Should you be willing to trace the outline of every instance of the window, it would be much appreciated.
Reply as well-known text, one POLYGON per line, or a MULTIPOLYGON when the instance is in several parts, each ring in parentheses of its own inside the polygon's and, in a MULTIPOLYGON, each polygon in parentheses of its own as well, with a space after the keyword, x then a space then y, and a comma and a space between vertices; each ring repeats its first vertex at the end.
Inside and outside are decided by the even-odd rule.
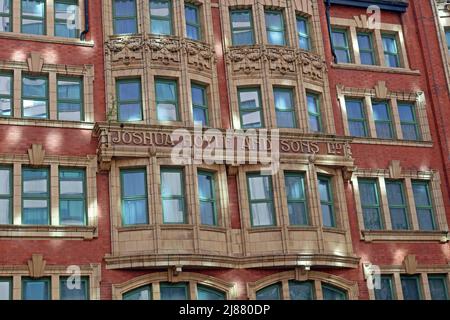
POLYGON ((360 137, 368 137, 367 127, 367 123, 366 116, 364 110, 364 102, 361 100, 346 100, 345 102, 348 122, 349 132, 351 136, 360 137))
POLYGON ((89 300, 89 279, 86 277, 82 277, 78 280, 72 280, 68 277, 60 277, 60 300, 89 300))
POLYGON ((201 123, 203 127, 209 124, 207 96, 206 94, 207 90, 204 86, 195 84, 191 84, 191 93, 192 99, 193 117, 194 123, 201 123))
POLYGON ((5 300, 11 300, 12 298, 12 278, 7 278, 1 277, 0 280, 0 301, 5 300))
POLYGON ((226 296, 223 292, 213 288, 207 286, 201 285, 197 285, 197 300, 225 300, 226 296))
POLYGON ((201 223, 204 225, 218 225, 217 216, 216 200, 215 191, 215 178, 213 173, 202 171, 198 171, 198 188, 200 207, 201 223))
POLYGON ((311 281, 302 281, 304 282, 296 281, 289 281, 289 289, 290 299, 293 300, 314 300, 315 296, 314 295, 314 283, 311 281))
POLYGON ((23 117, 29 118, 48 119, 48 77, 40 77, 24 76, 22 80, 22 109, 23 117))
POLYGON ((421 300, 422 295, 421 291, 420 280, 418 276, 411 276, 401 275, 401 283, 403 295, 404 300, 421 300))
POLYGON ((150 33, 160 35, 173 35, 172 27, 173 29, 172 22, 172 4, 170 0, 150 0, 150 33))
POLYGON ((384 101, 372 101, 372 106, 373 114, 375 125, 377 136, 377 138, 384 139, 392 139, 393 137, 392 123, 391 118, 389 104, 384 101))
POLYGON ((240 114, 241 122, 241 128, 245 129, 250 128, 260 128, 264 127, 263 114, 261 104, 260 88, 238 88, 238 98, 240 114))
POLYGON ((113 24, 114 34, 137 34, 137 19, 136 0, 113 0, 113 24))
POLYGON ((162 282, 164 283, 160 283, 160 290, 161 300, 188 300, 189 298, 188 285, 187 283, 172 283, 162 282))
POLYGON ((22 0, 21 3, 22 16, 21 19, 21 32, 27 34, 46 35, 46 0, 22 0))
POLYGON ((446 36, 446 40, 448 49, 448 53, 450 56, 450 29, 447 29, 445 32, 446 36))
POLYGON ((5 73, 0 73, 0 116, 12 116, 13 96, 13 78, 11 74, 5 73))
POLYGON ((398 109, 403 137, 403 139, 408 140, 420 140, 419 128, 415 111, 415 108, 413 104, 405 103, 398 103, 398 109))
POLYGON ((281 286, 279 283, 275 283, 277 284, 274 284, 259 290, 256 293, 256 300, 280 300, 281 298, 281 286))
POLYGON ((375 65, 375 58, 373 44, 372 38, 372 34, 368 33, 359 33, 357 34, 357 38, 360 54, 361 64, 368 65, 375 65))
POLYGON ((273 90, 275 107, 277 123, 278 128, 296 128, 296 118, 294 102, 293 95, 293 90, 289 88, 285 88, 275 87, 273 90))
POLYGON ((409 224, 407 214, 407 209, 405 197, 404 192, 403 183, 399 181, 386 181, 386 188, 390 213, 391 217, 392 227, 393 230, 409 230, 409 224))
POLYGON ((155 83, 156 91, 156 103, 157 119, 160 121, 179 121, 178 98, 177 85, 177 81, 164 79, 156 79, 155 83))
POLYGON ((59 171, 59 187, 60 221, 60 225, 87 225, 86 212, 87 202, 86 204, 85 170, 81 169, 77 169, 61 168, 59 171))
POLYGON ((282 11, 265 11, 265 18, 267 38, 268 43, 272 45, 286 45, 285 32, 284 19, 282 11))
POLYGON ((0 225, 5 224, 12 224, 13 196, 13 184, 12 167, 0 167, 0 225))
POLYGON ((185 4, 185 10, 186 30, 186 34, 187 38, 194 40, 201 40, 202 36, 200 20, 199 7, 195 5, 191 4, 185 4))
POLYGON ((379 191, 378 186, 376 180, 366 180, 360 179, 358 182, 360 195, 361 205, 363 213, 364 221, 364 225, 366 230, 379 230, 383 229, 381 214, 381 210, 379 196, 379 191))
POLYGON ((336 55, 337 61, 337 63, 350 63, 351 61, 350 52, 348 42, 347 34, 346 30, 335 29, 333 30, 332 31, 332 43, 334 51, 336 55))
POLYGON ((137 169, 123 169, 120 171, 121 181, 122 221, 122 225, 129 225, 148 224, 148 210, 147 187, 147 174, 146 169, 135 168, 137 169))
POLYGON ((285 188, 286 192, 290 225, 309 225, 307 205, 306 201, 305 184, 304 180, 305 180, 304 174, 291 172, 285 172, 285 188))
POLYGON ((49 189, 49 170, 46 168, 42 169, 28 168, 22 168, 22 224, 42 225, 46 225, 50 224, 49 213, 49 207, 50 200, 49 189))
POLYGON ((413 181, 412 186, 418 221, 420 230, 429 231, 435 230, 436 227, 433 210, 433 205, 431 201, 431 197, 429 187, 429 183, 422 181, 413 181))
POLYGON ((82 79, 72 78, 59 78, 57 84, 57 96, 58 118, 59 120, 82 121, 84 116, 83 115, 83 83, 82 79))
POLYGON ((380 288, 375 288, 374 293, 375 291, 375 299, 378 300, 394 300, 395 296, 394 296, 392 275, 383 275, 381 276, 380 277, 380 288))
POLYGON ((322 284, 323 301, 324 300, 346 300, 347 298, 347 293, 344 291, 340 289, 330 285, 326 284, 322 284))
POLYGON ((428 280, 430 291, 432 301, 433 300, 448 300, 449 298, 449 293, 447 283, 447 276, 444 274, 440 275, 438 274, 434 274, 432 275, 428 275, 428 280))
POLYGON ((297 30, 299 42, 299 47, 304 50, 308 50, 307 51, 311 50, 311 41, 310 36, 309 25, 307 19, 303 17, 299 16, 297 16, 296 20, 297 26, 297 30))
POLYGON ((334 205, 332 189, 331 184, 331 178, 324 176, 318 176, 319 189, 320 199, 322 215, 323 222, 323 226, 328 227, 336 227, 336 224, 334 214, 334 205))
POLYGON ((26 278, 22 278, 22 300, 51 300, 51 291, 50 278, 42 278, 38 279, 26 278))
POLYGON ((151 285, 145 285, 147 286, 140 287, 136 289, 130 291, 124 294, 123 295, 123 300, 151 300, 152 298, 152 289, 151 285))
POLYGON ((119 79, 116 83, 117 106, 118 110, 118 121, 138 121, 143 120, 142 111, 142 102, 141 87, 141 83, 140 79, 119 79))
POLYGON ((255 43, 254 34, 252 12, 250 8, 246 10, 234 10, 230 12, 232 39, 232 44, 236 46, 239 45, 252 45, 255 43))
POLYGON ((182 169, 172 168, 163 168, 161 171, 161 191, 162 199, 163 219, 163 223, 180 223, 182 224, 187 223, 186 219, 184 191, 184 174, 182 169))
POLYGON ((322 131, 322 127, 320 109, 320 105, 319 96, 316 94, 311 93, 307 93, 307 106, 308 110, 309 126, 309 131, 312 132, 320 132, 322 131))
POLYGON ((248 190, 250 210, 251 220, 251 224, 253 227, 272 226, 276 225, 274 211, 273 197, 272 184, 272 180, 270 176, 252 173, 247 175, 248 190))
POLYGON ((78 0, 55 0, 55 36, 70 38, 78 38, 79 36, 78 22, 77 19, 79 13, 78 0))
POLYGON ((11 32, 12 30, 12 23, 11 25, 12 19, 11 0, 0 0, 0 32, 11 32))
POLYGON ((384 51, 385 63, 387 67, 400 67, 400 63, 396 36, 392 35, 388 35, 384 34, 383 36, 382 34, 383 49, 384 51))

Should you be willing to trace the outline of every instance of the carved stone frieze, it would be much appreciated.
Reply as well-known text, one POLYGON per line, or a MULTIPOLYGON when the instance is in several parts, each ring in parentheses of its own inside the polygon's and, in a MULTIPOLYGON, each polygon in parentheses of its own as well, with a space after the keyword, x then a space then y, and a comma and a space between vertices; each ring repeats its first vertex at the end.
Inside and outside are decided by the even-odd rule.
POLYGON ((203 43, 192 41, 184 40, 183 46, 187 55, 187 61, 189 65, 195 68, 200 71, 205 70, 211 70, 212 66, 215 61, 215 55, 214 51, 210 46, 203 43))
POLYGON ((325 61, 318 55, 305 51, 298 51, 298 61, 300 65, 301 63, 303 75, 311 78, 314 80, 323 80, 324 75, 327 71, 325 61))
POLYGON ((111 60, 114 62, 122 61, 126 65, 130 64, 132 60, 143 60, 143 54, 144 42, 141 36, 136 37, 132 36, 129 37, 112 38, 105 43, 106 54, 111 56, 111 60))
POLYGON ((146 45, 150 52, 152 62, 159 62, 168 65, 172 63, 180 63, 181 59, 182 44, 179 38, 171 37, 149 37, 146 41, 146 45))
POLYGON ((238 72, 242 71, 246 74, 250 74, 256 71, 260 71, 262 67, 262 63, 264 56, 263 51, 261 47, 233 47, 228 51, 227 58, 227 62, 232 64, 234 72, 238 72))
POLYGON ((282 75, 286 74, 290 72, 296 72, 296 63, 297 57, 295 51, 295 49, 291 49, 282 47, 272 47, 266 49, 265 56, 269 63, 269 67, 271 71, 279 71, 282 75))

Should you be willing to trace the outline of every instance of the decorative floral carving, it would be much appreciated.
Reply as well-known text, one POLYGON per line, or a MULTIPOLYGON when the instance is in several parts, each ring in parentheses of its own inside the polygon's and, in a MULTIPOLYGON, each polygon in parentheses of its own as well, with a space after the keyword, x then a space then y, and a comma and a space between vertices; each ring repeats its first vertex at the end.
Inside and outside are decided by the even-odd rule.
POLYGON ((142 60, 143 45, 143 41, 141 37, 121 37, 111 39, 105 43, 106 52, 107 56, 110 53, 112 61, 123 61, 123 63, 127 65, 131 63, 132 60, 142 60))
POLYGON ((263 53, 260 47, 236 47, 235 48, 231 48, 227 55, 228 63, 233 63, 233 71, 237 72, 242 70, 244 73, 249 74, 253 72, 253 71, 257 71, 261 69, 261 62, 263 57, 263 53))
POLYGON ((302 70, 303 74, 308 76, 315 80, 322 80, 324 76, 324 72, 326 72, 326 67, 325 63, 320 56, 309 52, 303 51, 299 51, 299 62, 302 66, 302 70))
POLYGON ((189 65, 193 65, 195 67, 200 71, 206 69, 210 70, 215 57, 214 52, 211 47, 205 44, 197 42, 189 41, 185 41, 183 46, 184 46, 187 56, 187 60, 189 65))
POLYGON ((175 38, 161 37, 155 38, 149 38, 147 41, 147 47, 149 48, 152 60, 161 62, 166 65, 167 65, 173 62, 178 63, 180 62, 180 58, 181 44, 179 39, 175 38))
POLYGON ((281 47, 276 47, 272 48, 268 48, 265 55, 269 63, 270 70, 274 71, 278 70, 283 75, 289 72, 295 72, 296 68, 295 67, 295 63, 297 58, 294 50, 281 47))

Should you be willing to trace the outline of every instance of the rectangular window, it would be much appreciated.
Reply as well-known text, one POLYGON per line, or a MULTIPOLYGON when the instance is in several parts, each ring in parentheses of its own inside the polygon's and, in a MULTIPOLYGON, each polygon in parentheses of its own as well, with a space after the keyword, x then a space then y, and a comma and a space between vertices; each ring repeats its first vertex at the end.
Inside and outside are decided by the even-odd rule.
POLYGON ((194 123, 201 123, 203 127, 209 125, 208 103, 207 100, 207 90, 205 86, 192 83, 191 86, 192 105, 193 111, 193 117, 194 123))
POLYGON ((200 11, 198 6, 197 5, 189 4, 185 4, 185 10, 186 30, 186 34, 187 38, 198 41, 202 39, 202 35, 200 17, 200 11))
POLYGON ((113 0, 113 24, 114 34, 137 34, 137 17, 136 0, 113 0))
POLYGON ((308 212, 307 207, 305 187, 305 178, 303 173, 285 172, 285 187, 287 199, 289 217, 290 225, 309 225, 308 212))
POLYGON ((433 300, 449 300, 449 294, 447 280, 447 276, 444 274, 429 274, 428 276, 428 280, 430 291, 432 301, 433 300))
POLYGON ((13 78, 12 74, 6 73, 0 73, 0 117, 8 117, 12 116, 13 96, 13 78))
POLYGON ((7 300, 12 300, 12 278, 8 277, 0 277, 0 301, 7 300))
POLYGON ((82 277, 79 279, 79 283, 75 283, 75 280, 72 280, 68 277, 60 277, 60 300, 89 300, 89 277, 82 277))
POLYGON ((420 280, 419 276, 411 276, 401 275, 401 283, 403 295, 404 300, 421 300, 422 298, 422 294, 421 289, 420 280))
POLYGON ((59 173, 59 195, 60 225, 87 225, 87 216, 86 185, 85 169, 65 168, 60 168, 59 173))
POLYGON ((391 217, 392 229, 395 230, 408 230, 409 226, 408 215, 406 201, 403 184, 401 181, 394 181, 386 181, 386 188, 389 208, 391 217))
POLYGON ((311 41, 309 28, 309 24, 307 18, 299 16, 297 16, 296 20, 298 37, 299 43, 299 47, 304 50, 310 51, 311 49, 311 41))
POLYGON ((21 0, 21 32, 27 34, 46 35, 46 0, 21 0))
POLYGON ((179 121, 178 96, 177 81, 173 80, 161 79, 156 79, 155 82, 157 118, 160 121, 179 121))
POLYGON ((13 0, 0 0, 0 32, 11 32, 12 30, 12 12, 11 1, 13 0))
POLYGON ((393 280, 391 275, 383 275, 381 276, 380 277, 380 288, 376 288, 374 289, 375 295, 375 299, 378 300, 394 300, 395 298, 393 287, 393 280))
POLYGON ((117 106, 118 120, 126 122, 139 121, 143 120, 142 111, 142 104, 141 83, 141 79, 120 79, 116 81, 116 86, 117 106))
POLYGON ((245 129, 250 128, 260 128, 264 127, 263 115, 261 103, 261 97, 259 88, 238 88, 238 98, 240 114, 241 122, 241 128, 245 129))
POLYGON ((403 137, 404 140, 420 140, 419 126, 417 120, 414 104, 406 103, 398 103, 398 109, 403 137))
POLYGON ((265 19, 267 38, 268 44, 275 45, 286 45, 285 32, 285 27, 283 13, 280 11, 265 11, 265 19))
POLYGON ((274 87, 273 89, 275 109, 276 113, 277 125, 280 128, 296 128, 296 115, 294 102, 293 95, 293 90, 289 88, 274 87))
POLYGON ((368 137, 367 122, 366 117, 364 109, 364 104, 363 100, 354 100, 346 99, 345 103, 346 107, 347 115, 348 122, 349 132, 351 136, 360 137, 368 137))
POLYGON ((126 226, 131 225, 148 224, 148 210, 147 187, 147 172, 145 168, 132 169, 122 169, 120 172, 121 181, 122 225, 126 226))
POLYGON ((309 131, 312 132, 322 132, 322 124, 320 108, 320 99, 318 95, 317 94, 309 93, 307 91, 306 97, 307 95, 308 120, 309 118, 309 131))
POLYGON ((276 225, 274 207, 273 200, 272 181, 271 176, 257 174, 255 173, 247 174, 247 178, 249 202, 251 219, 251 224, 253 227, 270 226, 276 225))
POLYGON ((48 78, 44 77, 24 76, 22 80, 22 111, 23 117, 28 118, 48 119, 48 78))
POLYGON ((246 10, 234 10, 230 12, 231 27, 232 37, 232 42, 234 46, 241 45, 252 45, 255 43, 254 34, 252 12, 250 8, 246 10))
POLYGON ((389 104, 384 101, 372 101, 373 116, 376 128, 377 138, 382 139, 393 139, 393 133, 391 116, 389 104))
POLYGON ((361 64, 366 65, 375 65, 375 58, 373 44, 372 38, 372 34, 368 33, 357 33, 357 38, 359 49, 360 54, 361 64))
POLYGON ((84 121, 83 108, 83 83, 82 79, 78 78, 59 78, 57 82, 57 98, 58 118, 59 120, 78 121, 84 121))
POLYGON ((41 225, 49 225, 50 223, 49 213, 50 201, 49 170, 46 168, 39 169, 31 168, 22 168, 22 224, 41 225))
POLYGON ((400 62, 397 43, 397 40, 395 35, 388 35, 384 34, 383 36, 382 34, 383 49, 384 51, 385 63, 387 67, 400 67, 400 62))
POLYGON ((383 229, 381 214, 381 210, 379 198, 379 192, 378 185, 376 180, 372 180, 360 179, 358 182, 360 195, 361 205, 363 213, 365 229, 368 230, 379 230, 383 229))
POLYGON ((0 167, 0 225, 12 224, 13 222, 12 216, 13 208, 13 184, 12 167, 0 167))
POLYGON ((160 290, 161 300, 187 300, 189 299, 189 295, 188 284, 183 282, 179 283, 175 283, 161 282, 160 285, 160 290))
POLYGON ((326 227, 331 227, 336 228, 336 223, 334 213, 334 206, 333 193, 331 183, 331 178, 326 176, 319 176, 318 178, 321 209, 322 214, 323 226, 326 227))
POLYGON ((184 174, 183 169, 173 168, 161 168, 161 193, 162 199, 163 219, 163 223, 170 224, 183 224, 187 223, 186 218, 185 193, 184 186, 184 174))
POLYGON ((351 63, 350 48, 349 50, 347 31, 345 30, 339 29, 335 29, 333 30, 332 31, 332 43, 334 51, 337 57, 337 63, 351 63))
POLYGON ((22 300, 51 300, 51 283, 50 278, 41 278, 37 279, 31 278, 22 278, 22 300))
POLYGON ((431 200, 431 196, 429 188, 429 183, 422 181, 413 181, 412 184, 413 191, 416 210, 419 226, 419 230, 429 231, 436 230, 436 225, 434 217, 433 209, 433 205, 431 200))
POLYGON ((211 225, 215 226, 218 225, 217 217, 217 213, 215 185, 215 180, 214 173, 202 171, 198 171, 198 191, 200 208, 201 222, 204 225, 211 225))
POLYGON ((78 26, 79 21, 77 20, 79 16, 79 11, 78 0, 55 0, 54 7, 55 5, 55 36, 70 38, 78 38, 80 33, 78 26))
POLYGON ((150 0, 149 7, 150 5, 150 33, 160 35, 173 35, 172 27, 173 29, 172 20, 172 4, 171 0, 150 0))

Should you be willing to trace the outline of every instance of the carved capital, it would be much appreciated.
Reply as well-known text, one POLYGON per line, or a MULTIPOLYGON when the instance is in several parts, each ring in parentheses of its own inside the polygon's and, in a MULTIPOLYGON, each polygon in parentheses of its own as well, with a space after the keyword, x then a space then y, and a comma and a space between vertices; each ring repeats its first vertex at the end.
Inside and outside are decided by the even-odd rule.
POLYGON ((44 64, 44 60, 40 53, 35 52, 31 52, 28 59, 27 60, 28 68, 30 72, 41 72, 44 64))
POLYGON ((415 255, 408 255, 404 258, 403 265, 407 274, 413 274, 417 273, 417 266, 418 264, 415 255))
POLYGON ((42 146, 43 145, 37 144, 32 144, 32 146, 28 151, 29 160, 31 165, 36 166, 42 165, 45 158, 45 151, 42 146))
POLYGON ((46 262, 47 261, 43 260, 43 255, 41 254, 32 254, 32 259, 28 261, 28 265, 30 276, 33 278, 39 278, 43 276, 45 270, 46 262))

